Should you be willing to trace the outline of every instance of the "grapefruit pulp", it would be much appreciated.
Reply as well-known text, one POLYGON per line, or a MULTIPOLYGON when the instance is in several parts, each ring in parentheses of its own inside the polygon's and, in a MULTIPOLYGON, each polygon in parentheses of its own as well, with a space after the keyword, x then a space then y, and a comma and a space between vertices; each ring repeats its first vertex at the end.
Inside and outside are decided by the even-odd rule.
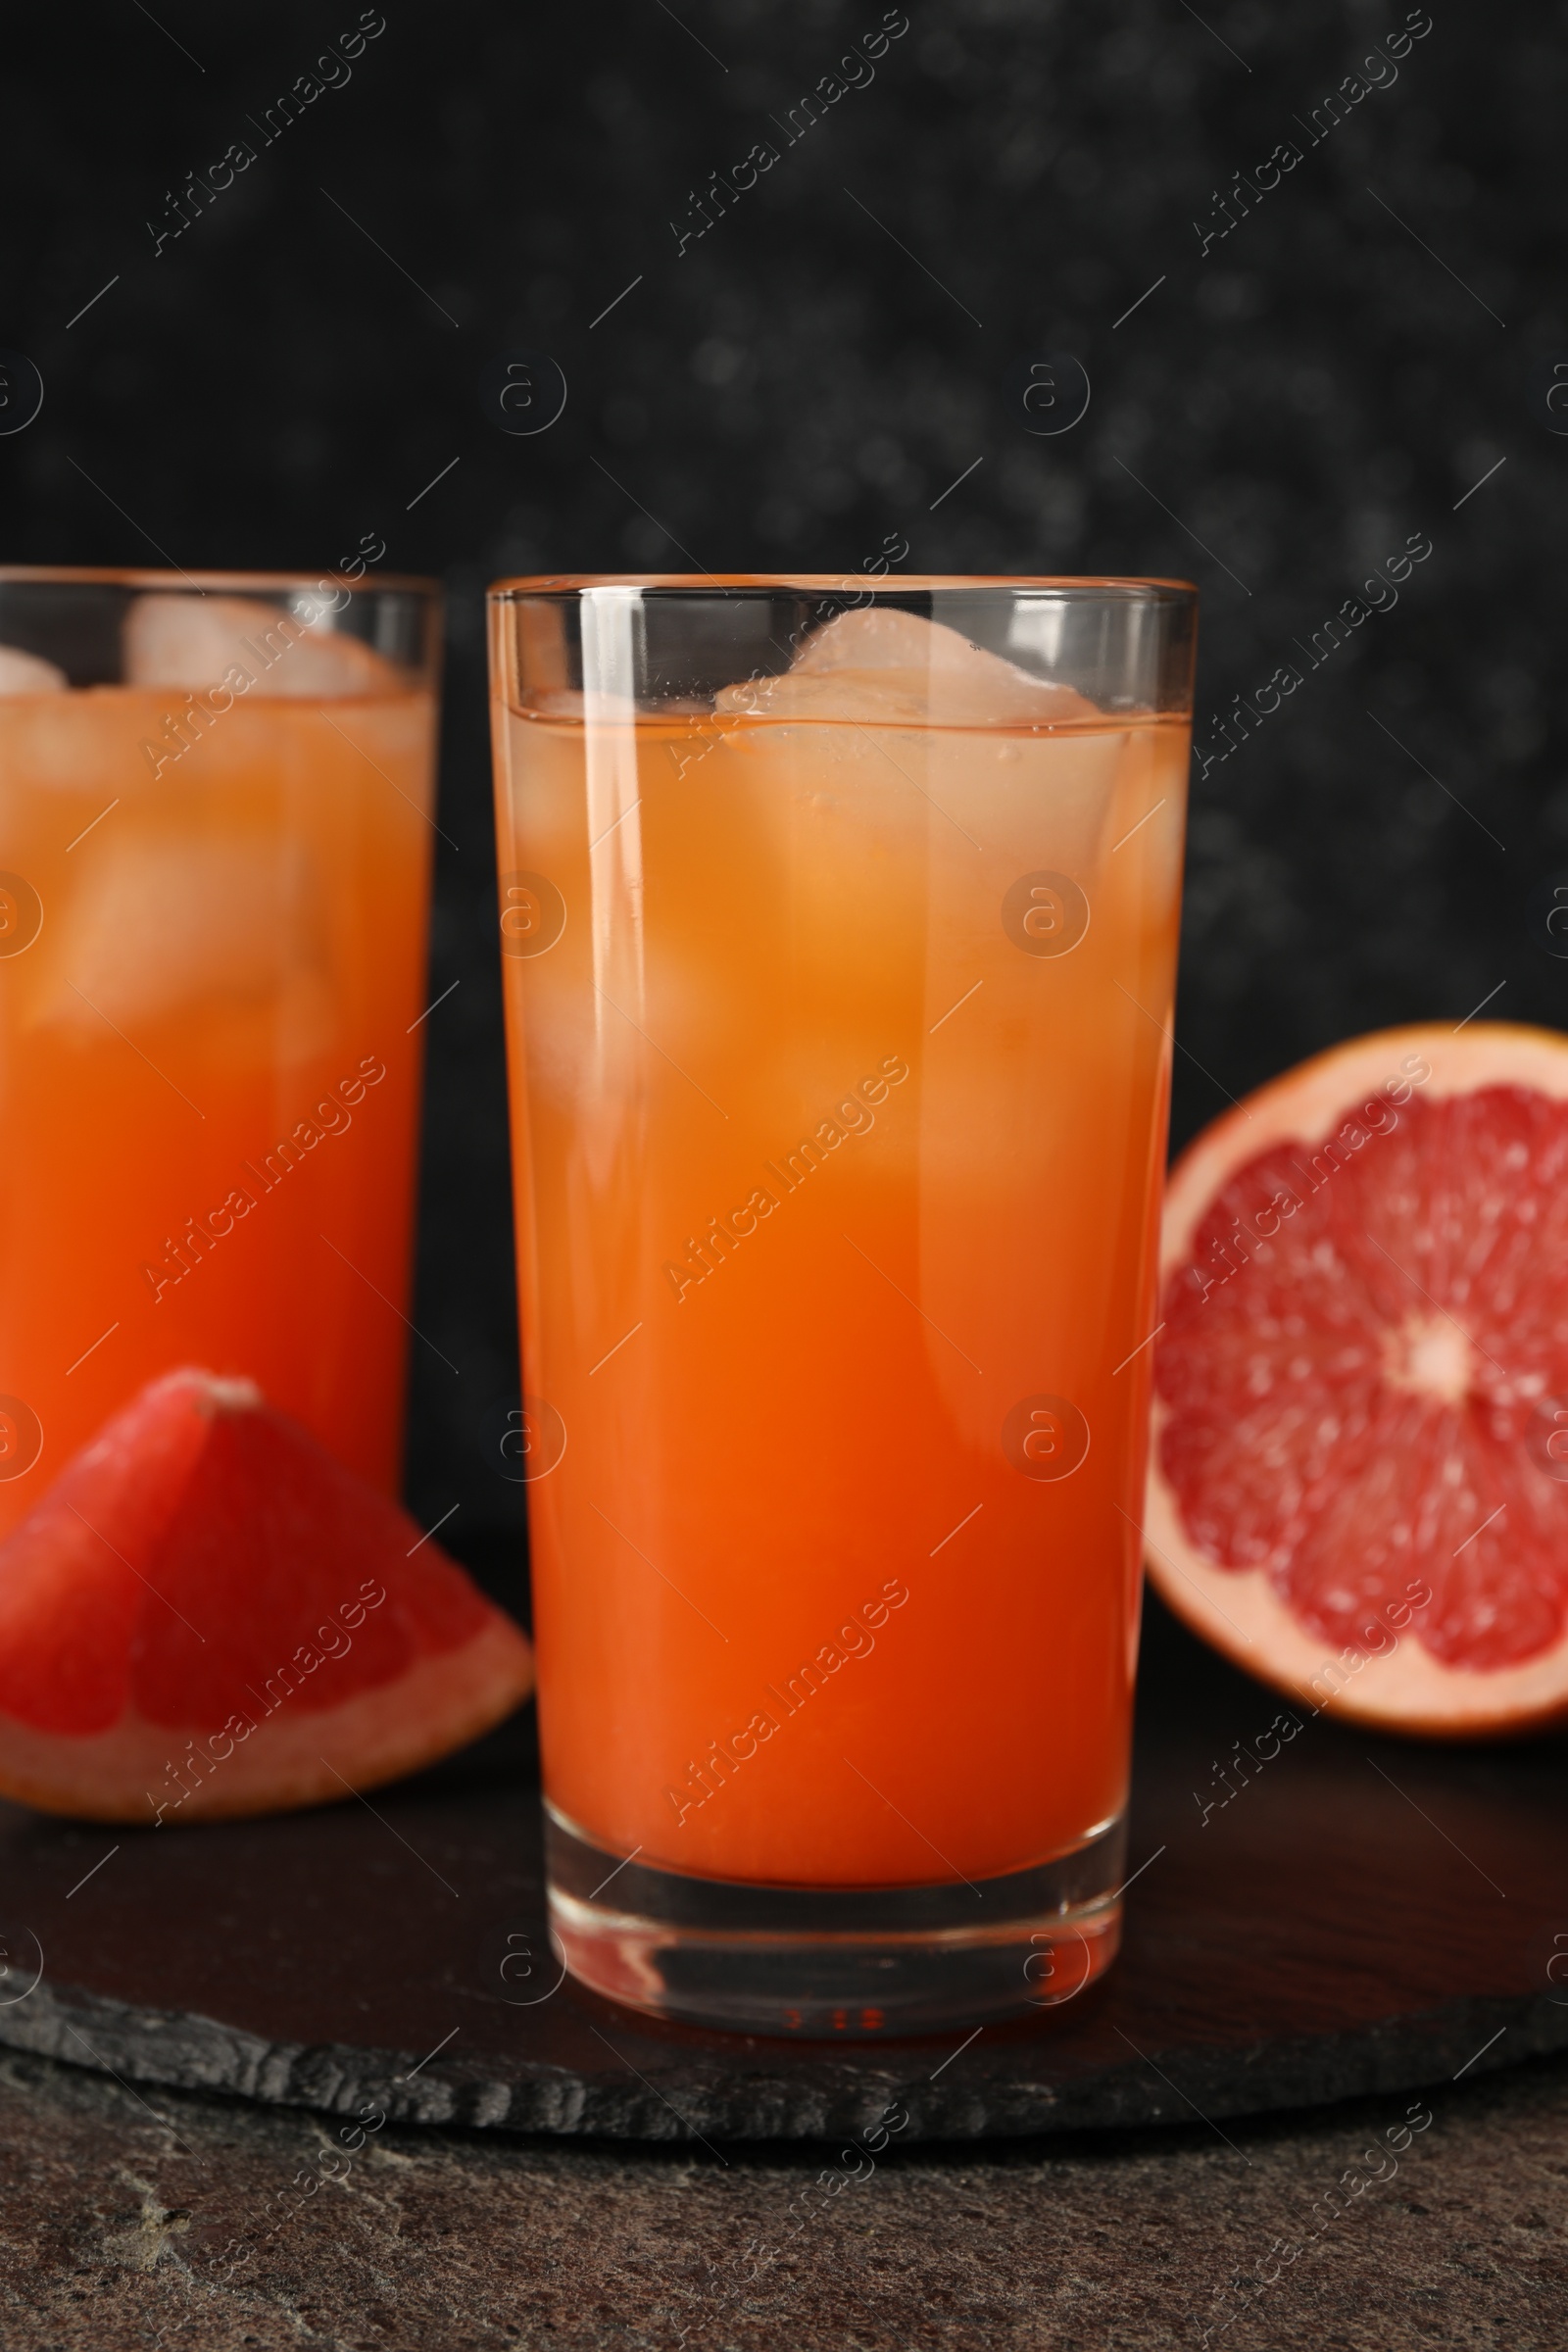
POLYGON ((493 1726, 528 1693, 533 1666, 527 1639, 402 1511, 334 1459, 295 1422, 268 1407, 252 1383, 186 1368, 152 1382, 76 1455, 0 1549, 0 1793, 56 1813, 154 1825, 282 1810, 334 1800, 430 1762, 493 1726))
POLYGON ((1146 1543, 1150 1575, 1166 1602, 1218 1649, 1306 1704, 1399 1732, 1448 1738, 1521 1733, 1568 1715, 1568 1037, 1510 1024, 1396 1029, 1348 1042, 1270 1083, 1200 1135, 1172 1170, 1164 1214, 1146 1543))

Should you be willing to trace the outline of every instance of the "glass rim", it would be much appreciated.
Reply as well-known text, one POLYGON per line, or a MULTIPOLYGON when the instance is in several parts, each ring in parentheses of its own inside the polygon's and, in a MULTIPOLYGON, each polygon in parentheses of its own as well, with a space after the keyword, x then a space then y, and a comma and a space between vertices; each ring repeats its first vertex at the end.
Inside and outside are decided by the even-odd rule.
POLYGON ((10 585, 53 585, 111 586, 167 593, 207 593, 211 591, 263 590, 314 593, 324 580, 332 580, 350 594, 410 593, 435 598, 442 594, 443 582, 427 575, 379 574, 353 579, 329 565, 315 571, 236 571, 114 567, 0 564, 0 588, 10 585))
POLYGON ((1056 597, 1059 601, 1171 607, 1196 605, 1200 593, 1196 584, 1181 579, 1129 575, 965 575, 836 573, 804 574, 779 571, 757 574, 639 573, 524 575, 498 580, 487 588, 487 600, 498 605, 524 599, 552 598, 562 600, 602 591, 651 592, 659 596, 716 599, 750 595, 805 594, 820 596, 1009 595, 1021 592, 1056 597))

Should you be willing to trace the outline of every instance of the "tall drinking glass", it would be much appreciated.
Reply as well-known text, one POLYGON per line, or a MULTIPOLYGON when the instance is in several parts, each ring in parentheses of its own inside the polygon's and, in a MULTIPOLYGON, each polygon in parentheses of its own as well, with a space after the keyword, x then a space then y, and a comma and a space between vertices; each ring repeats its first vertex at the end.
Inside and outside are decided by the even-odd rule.
POLYGON ((420 1054, 430 857, 438 607, 431 583, 365 580, 363 556, 327 578, 8 569, 0 572, 0 1537, 31 1509, 74 1452, 147 1382, 182 1364, 249 1378, 356 1472, 395 1493, 400 1461, 420 1054))
POLYGON ((1070 1996, 1111 1961, 1119 1932, 1157 1223, 1166 1125, 1197 594, 1184 584, 1135 580, 573 578, 503 583, 491 597, 497 797, 525 1389, 524 1417, 553 1927, 577 1977, 634 2007, 770 2033, 872 2034, 976 2021, 1070 1996))

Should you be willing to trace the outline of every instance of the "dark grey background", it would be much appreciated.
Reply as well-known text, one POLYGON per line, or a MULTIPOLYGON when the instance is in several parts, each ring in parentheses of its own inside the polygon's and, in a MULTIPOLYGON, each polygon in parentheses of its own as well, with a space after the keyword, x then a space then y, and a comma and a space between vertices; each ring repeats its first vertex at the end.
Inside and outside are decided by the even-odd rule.
POLYGON ((1433 556, 1195 795, 1180 1012, 1177 1140, 1262 1078, 1336 1038, 1386 1022, 1468 1014, 1561 1022, 1568 968, 1544 951, 1550 887, 1568 874, 1559 581, 1568 448, 1544 398, 1552 362, 1568 359, 1562 265, 1563 11, 1432 7, 1432 30, 1315 146, 1302 126, 1406 8, 1169 0, 909 0, 909 29, 709 234, 676 253, 694 188, 729 168, 884 15, 880 5, 641 0, 584 10, 385 2, 385 31, 270 146, 252 125, 360 10, 132 1, 9 20, 0 338, 43 371, 42 415, 0 444, 5 561, 318 567, 377 531, 397 567, 443 574, 451 599, 441 849, 430 994, 462 984, 432 1017, 417 1321, 462 1375, 416 1348, 410 1499, 430 1519, 461 1500, 466 1528, 516 1521, 519 1496, 485 1462, 480 1433, 516 1384, 480 594, 497 573, 612 567, 855 569, 895 532, 923 571, 1149 571, 1193 577, 1203 590, 1199 726, 1263 682, 1412 531, 1430 536, 1433 556), (517 350, 553 354, 569 386, 560 422, 534 438, 504 435, 480 409, 480 370, 517 350), (1089 413, 1059 438, 1032 437, 1007 377, 1018 362, 1071 351, 1089 372, 1089 413), (1233 232, 1200 251, 1218 189, 1295 137, 1305 157, 1233 232), (258 161, 155 258, 169 193, 245 137, 258 161))

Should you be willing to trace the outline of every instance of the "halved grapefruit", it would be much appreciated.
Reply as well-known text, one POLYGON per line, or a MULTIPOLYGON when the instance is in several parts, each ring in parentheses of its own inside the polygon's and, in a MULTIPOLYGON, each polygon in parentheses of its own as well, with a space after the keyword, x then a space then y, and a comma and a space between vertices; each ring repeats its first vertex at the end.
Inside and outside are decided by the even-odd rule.
POLYGON ((1201 1135, 1172 1170, 1165 1206, 1147 1536, 1149 1573, 1168 1605, 1216 1647, 1306 1705, 1396 1731, 1445 1739, 1518 1734, 1568 1716, 1568 1037, 1519 1025, 1394 1029, 1347 1043, 1270 1083, 1201 1135))
POLYGON ((393 1504, 340 1465, 298 1425, 266 1405, 252 1383, 186 1368, 152 1382, 77 1454, 0 1550, 0 1793, 52 1812, 154 1826, 327 1803, 428 1763, 492 1727, 529 1692, 533 1664, 526 1637, 393 1504))

